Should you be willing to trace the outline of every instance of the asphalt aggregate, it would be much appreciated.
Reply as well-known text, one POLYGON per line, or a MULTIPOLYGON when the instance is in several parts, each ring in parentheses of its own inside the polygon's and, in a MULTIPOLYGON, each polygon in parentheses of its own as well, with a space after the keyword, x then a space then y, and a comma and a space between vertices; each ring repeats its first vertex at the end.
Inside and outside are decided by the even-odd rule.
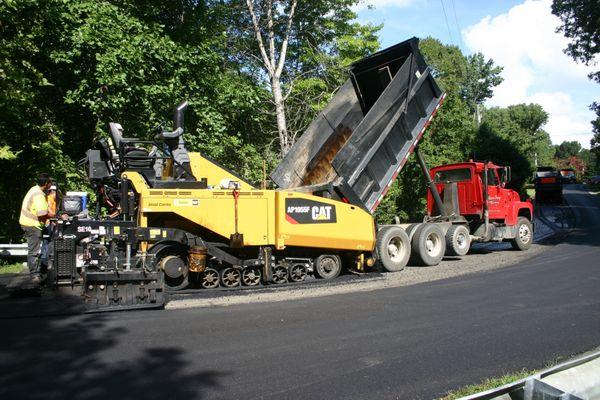
POLYGON ((0 318, 0 399, 108 399, 433 399, 461 386, 516 370, 540 368, 547 364, 600 346, 600 198, 576 186, 568 186, 564 193, 576 216, 576 228, 559 242, 545 244, 548 250, 515 265, 492 271, 402 287, 285 302, 250 304, 225 307, 26 318, 0 318))

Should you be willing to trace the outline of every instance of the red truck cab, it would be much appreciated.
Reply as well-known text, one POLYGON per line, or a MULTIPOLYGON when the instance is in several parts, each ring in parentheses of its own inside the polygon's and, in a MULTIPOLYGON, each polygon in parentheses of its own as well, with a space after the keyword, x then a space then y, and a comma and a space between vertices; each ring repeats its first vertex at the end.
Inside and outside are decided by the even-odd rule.
MULTIPOLYGON (((529 201, 521 201, 519 194, 513 190, 506 188, 506 184, 510 179, 510 168, 496 165, 490 162, 486 163, 470 161, 431 168, 430 175, 442 199, 445 210, 438 210, 431 191, 428 191, 427 202, 427 210, 430 217, 442 215, 464 218, 474 239, 479 241, 500 240, 510 239, 519 234, 519 217, 523 217, 530 225, 533 215, 533 204, 529 201)), ((531 224, 528 229, 532 230, 531 224)))

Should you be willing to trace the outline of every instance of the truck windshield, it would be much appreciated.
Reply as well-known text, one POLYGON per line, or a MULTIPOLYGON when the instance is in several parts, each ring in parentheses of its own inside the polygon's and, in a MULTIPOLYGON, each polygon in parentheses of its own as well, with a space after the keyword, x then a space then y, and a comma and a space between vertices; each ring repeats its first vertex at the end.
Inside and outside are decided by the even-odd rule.
POLYGON ((455 169, 449 170, 439 171, 435 173, 435 182, 438 183, 459 182, 464 181, 469 181, 471 178, 471 170, 468 168, 462 168, 460 169, 455 169))

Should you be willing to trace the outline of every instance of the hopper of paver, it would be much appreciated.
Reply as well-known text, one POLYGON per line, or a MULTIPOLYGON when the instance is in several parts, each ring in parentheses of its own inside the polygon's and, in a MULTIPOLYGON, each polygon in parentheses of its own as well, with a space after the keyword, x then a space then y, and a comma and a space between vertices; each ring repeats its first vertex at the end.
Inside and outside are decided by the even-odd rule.
POLYGON ((350 77, 338 91, 322 112, 318 114, 270 176, 280 188, 307 191, 354 204, 373 213, 414 149, 444 98, 444 95, 433 77, 418 48, 418 38, 413 38, 360 60, 350 67, 350 77))

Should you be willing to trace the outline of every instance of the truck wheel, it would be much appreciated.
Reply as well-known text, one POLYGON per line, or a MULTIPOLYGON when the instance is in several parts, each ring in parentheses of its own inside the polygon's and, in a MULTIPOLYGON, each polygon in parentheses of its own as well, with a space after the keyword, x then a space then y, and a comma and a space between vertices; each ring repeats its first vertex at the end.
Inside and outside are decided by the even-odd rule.
POLYGON ((533 240, 533 231, 531 223, 526 217, 518 217, 517 226, 517 234, 515 238, 511 240, 511 244, 514 250, 527 250, 531 247, 533 240))
POLYGON ((471 241, 469 231, 464 225, 452 225, 448 230, 445 237, 446 243, 446 254, 452 256, 463 256, 467 254, 470 248, 471 241))
POLYGON ((332 279, 340 275, 342 266, 340 257, 336 255, 321 255, 315 260, 314 267, 314 272, 317 277, 323 279, 332 279))
POLYGON ((407 263, 410 255, 410 242, 407 233, 401 228, 397 226, 386 226, 379 231, 377 236, 376 251, 377 258, 381 263, 385 270, 389 272, 397 272, 403 270, 407 263))
POLYGON ((440 263, 445 253, 445 239, 442 231, 440 227, 433 223, 424 223, 415 232, 411 242, 412 255, 411 259, 416 265, 433 266, 440 263))
POLYGON ((422 223, 412 223, 414 224, 410 224, 405 230, 406 233, 409 238, 409 240, 412 240, 413 235, 414 237, 413 233, 416 229, 422 225, 424 224, 422 223))

